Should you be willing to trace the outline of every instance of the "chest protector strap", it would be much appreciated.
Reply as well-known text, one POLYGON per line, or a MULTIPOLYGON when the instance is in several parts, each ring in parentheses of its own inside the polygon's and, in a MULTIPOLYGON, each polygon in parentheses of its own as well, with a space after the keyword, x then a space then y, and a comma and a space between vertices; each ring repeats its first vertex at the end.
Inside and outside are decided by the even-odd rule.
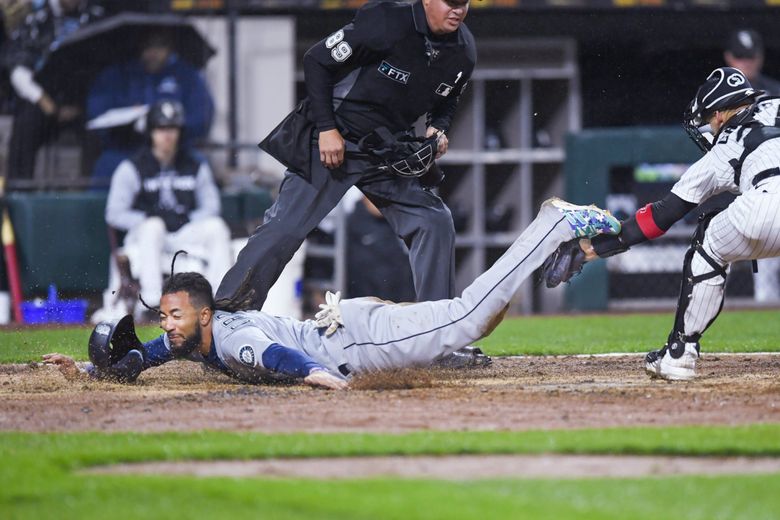
POLYGON ((733 159, 729 160, 729 164, 734 168, 734 182, 736 186, 740 186, 741 170, 744 162, 748 155, 757 149, 760 145, 769 140, 780 137, 780 127, 776 126, 767 126, 761 125, 756 122, 747 125, 752 128, 744 140, 744 150, 739 159, 733 159))

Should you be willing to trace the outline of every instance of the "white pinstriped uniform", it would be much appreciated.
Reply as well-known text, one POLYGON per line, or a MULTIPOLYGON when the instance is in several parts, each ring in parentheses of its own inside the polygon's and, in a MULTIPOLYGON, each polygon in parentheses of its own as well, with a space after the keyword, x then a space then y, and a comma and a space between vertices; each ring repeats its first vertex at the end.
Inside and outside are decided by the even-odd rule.
MULTIPOLYGON (((726 267, 736 261, 780 256, 780 176, 771 177, 762 181, 754 188, 752 181, 755 175, 770 168, 780 167, 780 138, 767 140, 748 155, 743 164, 739 187, 734 184, 734 170, 728 161, 732 159, 739 159, 744 150, 744 139, 752 130, 739 131, 741 127, 724 131, 711 151, 690 167, 672 189, 673 193, 687 201, 698 204, 718 193, 729 191, 740 194, 728 208, 713 218, 706 231, 703 248, 718 263, 726 267)), ((702 332, 719 311, 723 300, 725 280, 717 276, 694 285, 690 302, 685 313, 683 334, 688 335, 702 332)), ((780 99, 770 99, 760 103, 754 118, 768 126, 774 126, 780 109, 780 99)), ((711 272, 712 268, 697 252, 693 257, 691 268, 694 276, 711 272)))

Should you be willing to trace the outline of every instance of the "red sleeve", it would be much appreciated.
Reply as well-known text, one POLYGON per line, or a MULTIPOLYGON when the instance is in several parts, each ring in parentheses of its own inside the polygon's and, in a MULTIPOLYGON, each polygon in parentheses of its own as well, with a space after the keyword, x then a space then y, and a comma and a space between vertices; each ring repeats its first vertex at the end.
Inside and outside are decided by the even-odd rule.
POLYGON ((665 233, 665 231, 659 227, 653 217, 653 204, 648 204, 636 211, 636 221, 643 235, 649 240, 659 237, 665 233))

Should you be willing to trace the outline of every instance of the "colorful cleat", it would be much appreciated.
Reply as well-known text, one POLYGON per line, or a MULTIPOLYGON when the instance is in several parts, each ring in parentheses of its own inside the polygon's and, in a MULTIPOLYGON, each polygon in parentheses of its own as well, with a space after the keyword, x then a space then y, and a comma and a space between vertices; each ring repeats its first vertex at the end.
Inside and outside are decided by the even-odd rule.
POLYGON ((572 238, 591 238, 603 234, 607 234, 616 235, 620 233, 621 227, 620 221, 613 217, 609 211, 600 208, 594 205, 584 206, 572 204, 558 198, 552 198, 545 201, 542 205, 542 211, 546 208, 552 208, 562 214, 569 224, 572 232, 572 238))

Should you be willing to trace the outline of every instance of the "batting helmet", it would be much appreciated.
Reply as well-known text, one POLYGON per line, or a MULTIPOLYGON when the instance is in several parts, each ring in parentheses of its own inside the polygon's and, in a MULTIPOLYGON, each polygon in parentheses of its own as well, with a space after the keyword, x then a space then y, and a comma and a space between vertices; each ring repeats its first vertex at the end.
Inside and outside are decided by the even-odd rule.
POLYGON ((702 134, 701 127, 706 124, 716 111, 737 107, 746 104, 751 104, 764 92, 753 89, 749 81, 740 70, 732 67, 721 67, 711 72, 704 83, 698 89, 695 96, 691 101, 685 111, 683 125, 687 133, 705 153, 712 147, 712 143, 702 134))
POLYGON ((184 126, 185 119, 184 110, 182 104, 174 100, 161 100, 154 103, 150 108, 147 114, 147 123, 146 127, 150 131, 155 128, 168 128, 173 127, 180 128, 184 126))
POLYGON ((143 368, 143 357, 144 347, 136 334, 132 315, 127 315, 120 319, 101 322, 96 325, 89 339, 88 346, 88 353, 90 359, 97 369, 102 370, 105 374, 124 381, 134 381, 143 368))

